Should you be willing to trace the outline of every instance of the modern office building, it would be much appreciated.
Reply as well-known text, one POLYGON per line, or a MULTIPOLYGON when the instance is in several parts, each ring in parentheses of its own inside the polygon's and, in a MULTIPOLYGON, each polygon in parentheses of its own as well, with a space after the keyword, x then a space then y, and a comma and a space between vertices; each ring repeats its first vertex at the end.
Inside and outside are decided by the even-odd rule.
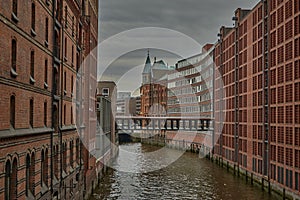
MULTIPOLYGON (((203 48, 201 53, 197 55, 178 61, 175 66, 175 70, 169 70, 167 82, 168 93, 167 102, 167 113, 168 117, 199 118, 206 118, 211 119, 213 116, 213 78, 214 62, 213 56, 214 44, 206 44, 203 48)), ((211 140, 213 135, 205 133, 198 132, 192 137, 187 132, 187 136, 182 138, 189 146, 192 142, 196 144, 195 148, 200 148, 200 144, 207 143, 205 147, 213 147, 206 142, 211 140)), ((166 131, 166 138, 172 140, 178 133, 177 131, 166 131)), ((180 124, 181 127, 186 125, 180 124)))
MULTIPOLYGON (((244 170, 251 174, 263 183, 269 182, 272 188, 294 195, 300 195, 299 179, 300 147, 299 117, 300 113, 300 78, 299 73, 300 31, 300 0, 265 0, 259 2, 252 10, 237 9, 233 18, 235 27, 222 27, 219 34, 220 38, 215 49, 215 57, 216 69, 220 72, 220 76, 216 76, 214 80, 223 79, 225 92, 225 96, 220 95, 217 87, 215 91, 215 112, 225 112, 224 127, 214 151, 217 157, 233 166, 235 170, 244 170), (224 101, 225 107, 219 105, 224 101)), ((216 119, 216 127, 221 125, 222 121, 216 119)))
MULTIPOLYGON (((35 1, 5 0, 0 2, 0 47, 7 50, 1 53, 0 60, 0 84, 1 96, 0 107, 2 112, 0 119, 0 167, 0 199, 82 199, 88 196, 91 186, 88 180, 93 180, 88 170, 92 169, 92 164, 88 162, 90 158, 85 147, 78 136, 82 133, 92 131, 93 125, 89 120, 96 122, 96 118, 78 119, 76 113, 82 109, 85 102, 89 101, 90 93, 81 93, 88 85, 94 85, 93 81, 87 84, 86 77, 96 73, 96 65, 81 66, 84 59, 97 44, 98 4, 97 0, 71 1, 47 1, 35 1), (74 103, 72 99, 78 98, 79 93, 83 94, 80 98, 86 99, 84 103, 74 103), (77 75, 84 71, 85 77, 78 79, 77 75), (80 130, 76 130, 76 123, 80 123, 80 130), (81 87, 84 81, 86 86, 81 87)), ((84 105, 86 109, 91 105, 84 105)))
POLYGON ((117 106, 117 111, 116 115, 119 116, 125 116, 123 115, 129 116, 129 104, 131 97, 131 92, 118 92, 117 95, 117 101, 116 108, 117 106))
POLYGON ((195 116, 211 118, 213 106, 212 99, 213 79, 213 51, 214 49, 212 44, 208 44, 203 47, 203 50, 201 54, 197 55, 178 61, 175 66, 175 70, 170 71, 168 74, 168 106, 168 116, 186 116, 190 117, 195 116))

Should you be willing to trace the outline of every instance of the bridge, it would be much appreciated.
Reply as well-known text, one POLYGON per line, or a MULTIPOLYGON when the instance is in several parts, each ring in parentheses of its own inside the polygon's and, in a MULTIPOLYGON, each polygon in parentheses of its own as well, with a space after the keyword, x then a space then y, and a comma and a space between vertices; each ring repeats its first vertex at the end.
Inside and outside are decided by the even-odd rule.
POLYGON ((211 118, 184 117, 152 117, 130 116, 117 116, 115 120, 119 130, 123 130, 130 131, 140 130, 159 131, 159 130, 172 131, 184 130, 185 131, 213 131, 213 123, 211 118))

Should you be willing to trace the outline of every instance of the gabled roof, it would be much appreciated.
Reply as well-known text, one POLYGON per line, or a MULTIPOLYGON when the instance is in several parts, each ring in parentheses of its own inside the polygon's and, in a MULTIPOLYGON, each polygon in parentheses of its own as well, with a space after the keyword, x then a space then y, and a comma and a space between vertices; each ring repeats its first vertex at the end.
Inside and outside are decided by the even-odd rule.
POLYGON ((168 68, 165 64, 163 60, 158 60, 160 61, 156 61, 153 66, 153 71, 154 69, 163 70, 168 70, 168 68))

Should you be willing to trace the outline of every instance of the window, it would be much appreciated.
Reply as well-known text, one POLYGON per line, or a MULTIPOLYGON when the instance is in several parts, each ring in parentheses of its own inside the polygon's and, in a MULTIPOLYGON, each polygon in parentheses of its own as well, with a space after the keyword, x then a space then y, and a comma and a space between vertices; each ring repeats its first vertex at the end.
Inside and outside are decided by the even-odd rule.
POLYGON ((74 45, 72 45, 72 59, 71 57, 72 64, 72 68, 74 65, 74 45))
POLYGON ((48 61, 46 58, 45 62, 44 73, 44 84, 45 88, 48 88, 48 61))
POLYGON ((45 159, 44 154, 44 150, 42 150, 41 153, 41 167, 40 174, 41 172, 40 176, 41 180, 40 182, 42 188, 43 187, 44 177, 44 165, 45 159))
POLYGON ((30 188, 30 158, 29 154, 27 154, 26 159, 26 196, 28 196, 30 188))
POLYGON ((63 169, 66 173, 67 169, 67 143, 64 143, 63 146, 63 161, 62 159, 63 165, 63 169))
POLYGON ((17 23, 19 20, 17 16, 18 14, 17 15, 18 9, 18 0, 13 0, 12 3, 12 20, 17 23))
POLYGON ((10 124, 12 128, 15 128, 15 96, 12 95, 10 99, 10 124))
POLYGON ((73 141, 70 141, 70 166, 73 167, 73 141))
POLYGON ((35 5, 36 4, 32 3, 31 16, 31 26, 32 30, 35 30, 35 5))
POLYGON ((66 84, 67 80, 66 82, 67 76, 66 70, 64 73, 64 91, 66 94, 67 87, 66 89, 66 84))
POLYGON ((46 128, 47 126, 47 102, 44 102, 44 124, 46 128))
POLYGON ((79 149, 80 143, 79 139, 76 139, 76 160, 78 164, 79 162, 79 158, 80 160, 79 156, 80 154, 79 149))
POLYGON ((54 148, 54 174, 56 177, 57 179, 58 177, 59 172, 58 167, 58 162, 59 164, 58 159, 58 155, 59 157, 58 152, 58 146, 57 144, 54 148))
POLYGON ((64 125, 66 125, 66 105, 64 105, 64 125))
POLYGON ((11 198, 11 189, 10 191, 11 187, 11 164, 9 160, 6 162, 5 169, 5 200, 10 200, 11 198))
POLYGON ((13 75, 17 75, 16 72, 17 71, 16 68, 17 52, 17 44, 15 39, 12 40, 12 44, 11 59, 11 66, 14 73, 13 75))
POLYGON ((35 184, 35 163, 34 165, 35 161, 35 155, 36 154, 32 153, 30 163, 29 178, 29 190, 30 190, 32 194, 34 194, 35 184))
POLYGON ((30 60, 30 80, 32 84, 35 82, 34 77, 34 66, 35 58, 34 51, 31 51, 30 60))
POLYGON ((40 170, 41 174, 41 187, 45 186, 43 185, 47 186, 48 180, 48 151, 46 150, 42 150, 41 155, 41 172, 40 170))
POLYGON ((74 83, 74 79, 72 74, 71 79, 71 93, 73 96, 74 83))
POLYGON ((65 47, 64 45, 65 49, 65 58, 67 58, 67 37, 65 37, 65 45, 64 43, 65 47))
POLYGON ((9 160, 6 162, 5 169, 5 200, 16 199, 17 199, 17 159, 15 158, 11 166, 11 162, 9 160))
POLYGON ((18 0, 13 0, 12 5, 13 5, 12 10, 14 15, 17 16, 18 6, 18 0))
POLYGON ((73 113, 73 107, 71 107, 71 124, 74 124, 73 113))
POLYGON ((65 6, 65 27, 68 28, 68 8, 69 7, 65 6))
POLYGON ((45 40, 48 44, 49 34, 49 20, 50 19, 46 18, 45 23, 45 40))
POLYGON ((33 99, 31 99, 30 102, 29 117, 29 122, 31 127, 33 128, 33 99))
POLYGON ((109 88, 103 88, 102 91, 102 95, 107 96, 109 96, 109 88))

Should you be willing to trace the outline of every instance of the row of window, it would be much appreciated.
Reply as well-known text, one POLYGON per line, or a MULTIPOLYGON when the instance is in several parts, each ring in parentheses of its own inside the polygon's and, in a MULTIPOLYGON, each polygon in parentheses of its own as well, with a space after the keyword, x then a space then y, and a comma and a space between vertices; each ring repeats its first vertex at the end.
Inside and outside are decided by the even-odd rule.
MULTIPOLYGON (((37 174, 34 172, 39 171, 35 168, 40 165, 40 180, 39 180, 41 188, 48 187, 48 181, 50 177, 49 174, 49 160, 48 149, 43 149, 41 152, 41 158, 40 160, 41 164, 39 165, 36 164, 36 155, 34 152, 26 154, 25 173, 25 185, 26 197, 35 196, 35 190, 37 186, 35 178, 37 174)), ((13 199, 17 199, 18 185, 19 178, 18 177, 18 168, 19 164, 16 158, 12 160, 14 161, 7 160, 5 166, 5 199, 8 200, 13 199)), ((70 167, 74 167, 74 162, 79 163, 80 147, 80 143, 79 139, 76 140, 75 155, 75 161, 74 158, 74 142, 72 139, 69 143, 70 152, 69 159, 70 167)), ((67 174, 67 142, 64 142, 61 149, 62 153, 62 157, 61 160, 63 169, 67 174)), ((59 156, 58 145, 55 145, 53 149, 54 149, 54 174, 58 179, 59 170, 58 165, 59 167, 59 163, 58 156, 59 156)))
MULTIPOLYGON (((6 160, 5 169, 5 199, 8 200, 13 199, 17 199, 18 181, 18 162, 16 158, 11 162, 10 160, 6 160)), ((34 197, 36 184, 35 183, 35 175, 36 177, 35 171, 36 171, 35 167, 37 166, 35 162, 36 162, 35 154, 33 151, 31 154, 27 154, 26 156, 25 173, 25 188, 26 196, 28 197, 33 195, 34 197)), ((48 177, 49 179, 48 172, 49 163, 48 154, 48 150, 42 150, 41 153, 40 176, 40 186, 43 187, 47 187, 48 185, 48 177)))
MULTIPOLYGON (((15 95, 12 95, 10 98, 10 126, 13 128, 15 128, 16 118, 15 114, 16 112, 16 99, 15 95)), ((29 104, 29 123, 30 127, 34 128, 34 99, 30 99, 29 104)), ((44 113, 43 118, 44 126, 47 127, 48 111, 48 105, 46 101, 45 100, 43 107, 44 105, 44 110, 43 108, 44 113)), ((64 110, 63 123, 66 124, 67 124, 67 107, 68 106, 64 105, 64 110)), ((70 112, 71 120, 71 124, 74 124, 73 109, 73 108, 71 105, 70 112)))

